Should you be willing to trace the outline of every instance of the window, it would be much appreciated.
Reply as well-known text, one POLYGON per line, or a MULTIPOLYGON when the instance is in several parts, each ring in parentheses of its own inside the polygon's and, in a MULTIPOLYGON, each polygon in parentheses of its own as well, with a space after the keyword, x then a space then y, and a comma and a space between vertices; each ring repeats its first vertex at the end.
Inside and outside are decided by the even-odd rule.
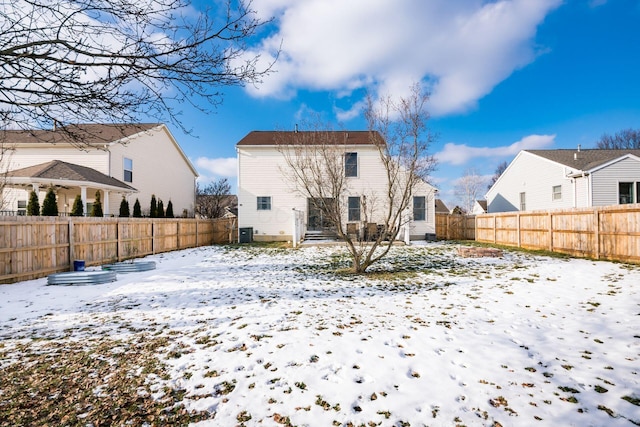
POLYGON ((269 196, 261 196, 257 197, 257 210, 271 210, 271 197, 269 196))
POLYGON ((520 196, 520 211, 526 211, 526 197, 525 192, 521 192, 519 196, 520 196))
POLYGON ((345 153, 345 162, 344 160, 345 167, 345 177, 357 177, 358 168, 357 165, 357 153, 345 153))
POLYGON ((132 174, 133 174, 133 160, 125 157, 123 162, 124 176, 124 182, 129 182, 129 183, 133 182, 132 174))
POLYGON ((556 186, 553 186, 552 189, 552 200, 562 200, 562 186, 560 185, 556 186))
POLYGON ((18 200, 17 202, 17 206, 18 210, 17 213, 19 216, 23 216, 26 215, 27 203, 28 205, 27 200, 18 200))
POLYGON ((360 221, 360 197, 349 197, 348 200, 348 221, 360 221))
POLYGON ((635 203, 637 198, 634 195, 634 188, 636 185, 636 183, 630 182, 619 182, 619 204, 626 204, 635 203))
POLYGON ((424 196, 417 196, 413 198, 413 217, 414 221, 422 221, 426 220, 426 204, 424 196))

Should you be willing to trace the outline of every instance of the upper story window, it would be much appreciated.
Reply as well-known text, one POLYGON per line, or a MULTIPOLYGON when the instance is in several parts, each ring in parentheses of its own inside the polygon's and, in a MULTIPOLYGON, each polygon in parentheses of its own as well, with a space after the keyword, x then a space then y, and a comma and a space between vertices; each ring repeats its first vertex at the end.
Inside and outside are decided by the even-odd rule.
POLYGON ((269 196, 258 196, 257 199, 257 210, 271 210, 271 197, 269 196))
POLYGON ((414 221, 422 221, 426 220, 426 200, 424 196, 417 196, 413 198, 413 217, 414 221))
POLYGON ((345 153, 344 163, 345 167, 345 177, 358 177, 358 162, 357 153, 345 153))
POLYGON ((521 192, 520 195, 520 211, 526 211, 526 196, 525 192, 521 192))
POLYGON ((124 177, 123 175, 124 181, 125 182, 129 182, 129 183, 133 182, 133 160, 125 157, 123 161, 124 177))
POLYGON ((553 186, 552 189, 552 200, 562 200, 562 186, 560 185, 556 186, 553 186))

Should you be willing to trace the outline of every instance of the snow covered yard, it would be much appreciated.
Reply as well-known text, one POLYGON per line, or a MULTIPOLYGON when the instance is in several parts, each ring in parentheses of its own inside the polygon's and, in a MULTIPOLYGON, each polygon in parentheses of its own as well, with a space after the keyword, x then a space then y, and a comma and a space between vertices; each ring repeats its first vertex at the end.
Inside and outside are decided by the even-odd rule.
MULTIPOLYGON (((11 400, 34 390, 19 389, 20 374, 31 378, 44 356, 78 354, 81 367, 96 359, 101 369, 78 372, 68 366, 55 385, 83 389, 82 399, 67 395, 55 415, 70 425, 123 425, 128 418, 133 425, 162 425, 163 413, 150 411, 147 400, 185 408, 197 426, 270 425, 325 426, 475 426, 486 425, 621 426, 640 425, 640 267, 606 262, 545 257, 507 250, 502 258, 462 258, 457 255, 458 244, 424 243, 407 247, 394 247, 386 262, 374 267, 381 271, 363 277, 334 273, 349 262, 345 251, 337 247, 286 249, 251 247, 207 247, 154 256, 157 270, 118 275, 118 282, 92 286, 47 286, 45 279, 0 286, 0 425, 9 425, 24 409, 11 400), (116 394, 108 385, 115 375, 134 392, 106 416, 97 403, 116 394), (89 387, 77 378, 85 376, 93 381, 89 387), (143 386, 130 381, 141 377, 143 386)), ((59 399, 57 393, 49 391, 42 401, 59 399)))

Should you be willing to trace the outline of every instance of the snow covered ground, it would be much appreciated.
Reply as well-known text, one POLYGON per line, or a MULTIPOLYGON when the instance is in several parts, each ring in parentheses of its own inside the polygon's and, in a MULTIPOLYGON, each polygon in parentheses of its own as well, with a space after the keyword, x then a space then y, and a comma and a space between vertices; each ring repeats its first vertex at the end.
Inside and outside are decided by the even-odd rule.
POLYGON ((455 244, 425 243, 393 248, 388 260, 377 269, 394 268, 398 273, 357 276, 333 273, 349 261, 340 247, 305 247, 296 250, 252 247, 207 247, 147 257, 157 262, 157 270, 119 275, 116 283, 88 286, 47 286, 45 279, 0 286, 0 343, 5 349, 37 337, 79 340, 104 333, 117 339, 141 333, 169 337, 171 349, 157 356, 170 365, 170 384, 186 390, 183 402, 189 409, 209 410, 213 419, 196 424, 202 426, 262 425, 334 426, 447 426, 460 425, 621 426, 640 425, 640 267, 606 262, 545 257, 509 251, 501 258, 460 258, 455 244))

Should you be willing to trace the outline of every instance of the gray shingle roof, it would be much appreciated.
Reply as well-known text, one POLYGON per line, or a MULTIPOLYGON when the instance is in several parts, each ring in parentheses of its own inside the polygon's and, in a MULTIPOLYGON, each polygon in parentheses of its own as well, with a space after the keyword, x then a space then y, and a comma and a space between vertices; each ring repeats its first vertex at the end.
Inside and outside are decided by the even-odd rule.
POLYGON ((0 132, 0 139, 9 144, 38 143, 52 143, 89 144, 103 144, 116 141, 154 128, 161 124, 143 123, 135 123, 133 124, 80 124, 61 127, 54 130, 4 130, 0 132))
POLYGON ((630 154, 640 157, 640 149, 620 149, 616 150, 604 149, 583 149, 579 151, 572 149, 557 149, 555 150, 525 150, 525 151, 572 168, 584 171, 588 171, 606 163, 624 156, 630 154))
POLYGON ((7 172, 6 176, 9 178, 13 177, 28 178, 35 178, 66 181, 81 181, 125 189, 131 191, 137 191, 136 189, 112 177, 106 175, 94 169, 79 165, 65 162, 58 160, 53 161, 7 172))
MULTIPOLYGON (((296 132, 292 131, 252 131, 237 143, 238 146, 266 146, 282 144, 287 144, 291 145, 298 144, 312 144, 318 140, 317 136, 323 136, 325 133, 329 135, 330 141, 323 141, 323 143, 334 141, 339 144, 354 145, 368 145, 372 144, 369 131, 330 131, 326 132, 300 131, 296 132)), ((376 132, 377 137, 382 141, 381 135, 376 132)))

